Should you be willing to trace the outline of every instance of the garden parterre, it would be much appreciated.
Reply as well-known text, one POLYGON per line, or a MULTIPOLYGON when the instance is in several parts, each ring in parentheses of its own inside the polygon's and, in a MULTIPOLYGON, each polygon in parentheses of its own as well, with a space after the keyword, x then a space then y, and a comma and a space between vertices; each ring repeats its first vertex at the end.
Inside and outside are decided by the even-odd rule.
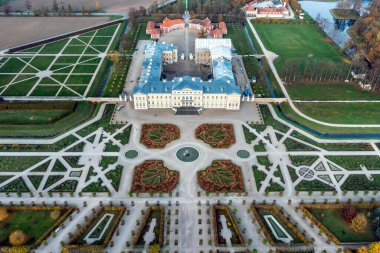
POLYGON ((85 97, 89 95, 95 95, 92 89, 96 90, 101 87, 91 87, 98 82, 97 73, 101 71, 105 67, 104 63, 108 52, 119 31, 121 24, 118 24, 103 28, 46 44, 20 51, 0 57, 0 96, 64 96, 85 97))

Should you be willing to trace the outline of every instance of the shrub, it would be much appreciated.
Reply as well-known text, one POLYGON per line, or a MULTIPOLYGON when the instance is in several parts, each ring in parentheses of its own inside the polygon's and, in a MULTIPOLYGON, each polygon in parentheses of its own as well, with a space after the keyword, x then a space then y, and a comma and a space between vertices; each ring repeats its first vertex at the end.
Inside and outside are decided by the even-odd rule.
POLYGON ((356 252, 357 253, 368 253, 368 251, 367 247, 363 247, 365 246, 358 248, 356 252))
POLYGON ((61 214, 62 213, 58 210, 55 210, 50 213, 50 218, 52 218, 54 220, 58 220, 60 218, 61 214))
POLYGON ((27 235, 23 232, 21 230, 17 230, 13 232, 12 232, 10 236, 9 237, 9 243, 13 246, 20 246, 24 245, 27 241, 27 235))
POLYGON ((372 243, 369 247, 369 253, 376 253, 380 252, 380 242, 374 242, 376 243, 372 243))
POLYGON ((363 214, 358 214, 352 221, 350 225, 350 228, 354 231, 360 233, 364 233, 367 226, 367 219, 365 215, 363 214))
POLYGON ((348 206, 344 208, 343 208, 341 212, 341 216, 347 223, 351 223, 354 218, 355 218, 357 214, 356 209, 352 206, 348 206))
POLYGON ((2 207, 0 207, 0 222, 7 220, 9 217, 10 216, 6 208, 2 207))

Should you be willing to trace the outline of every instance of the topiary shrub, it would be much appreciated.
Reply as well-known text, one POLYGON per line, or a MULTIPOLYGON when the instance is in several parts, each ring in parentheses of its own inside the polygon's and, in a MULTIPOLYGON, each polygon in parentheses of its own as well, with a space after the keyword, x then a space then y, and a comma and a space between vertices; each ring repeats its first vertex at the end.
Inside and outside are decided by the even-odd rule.
POLYGON ((350 225, 350 228, 354 231, 360 233, 364 233, 366 229, 367 225, 367 219, 365 215, 363 214, 358 214, 352 221, 350 225))
POLYGON ((58 220, 60 218, 61 214, 62 213, 58 210, 55 210, 50 213, 50 218, 52 218, 54 220, 58 220))

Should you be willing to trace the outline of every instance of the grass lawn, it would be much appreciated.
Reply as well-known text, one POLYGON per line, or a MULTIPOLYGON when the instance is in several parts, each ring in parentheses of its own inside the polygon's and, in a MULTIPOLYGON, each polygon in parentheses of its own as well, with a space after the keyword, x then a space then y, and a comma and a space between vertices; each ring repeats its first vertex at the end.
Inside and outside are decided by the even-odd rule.
MULTIPOLYGON (((43 211, 10 211, 11 214, 9 220, 0 223, 0 225, 5 225, 6 229, 4 230, 0 230, 0 238, 8 238, 10 234, 14 231, 18 229, 26 233, 29 237, 27 244, 31 245, 43 235, 47 231, 53 226, 56 221, 50 217, 51 210, 43 211)), ((8 239, 3 242, 0 239, 0 245, 8 244, 8 239)))
MULTIPOLYGON (((363 123, 374 124, 374 122, 380 123, 380 118, 377 118, 379 114, 378 108, 379 104, 377 103, 349 103, 345 104, 341 103, 323 103, 313 104, 314 106, 310 112, 306 110, 313 105, 303 103, 303 106, 298 107, 298 102, 297 107, 305 114, 330 123, 350 123, 354 122, 357 124, 363 123), (359 110, 364 107, 364 112, 359 110), (371 117, 367 115, 371 113, 371 117)), ((332 127, 321 125, 310 121, 300 116, 293 111, 287 103, 281 103, 281 110, 290 118, 305 126, 306 126, 321 133, 336 134, 367 134, 380 133, 380 128, 354 128, 332 127)))
POLYGON ((236 23, 232 24, 228 24, 227 26, 228 30, 228 34, 224 37, 226 38, 230 38, 232 41, 233 46, 236 48, 238 54, 241 55, 249 55, 253 54, 253 50, 249 42, 246 34, 241 24, 239 23, 236 23))
POLYGON ((376 100, 380 99, 380 94, 362 90, 357 86, 349 84, 326 84, 322 85, 291 85, 287 86, 287 90, 292 99, 311 100, 376 100))
POLYGON ((0 169, 1 172, 20 172, 25 170, 41 161, 47 157, 30 156, 32 157, 22 156, 17 157, 15 156, 1 156, 0 159, 1 168, 0 169))
MULTIPOLYGON (((0 136, 15 137, 51 137, 62 133, 82 123, 91 118, 95 111, 97 107, 95 104, 88 102, 79 102, 75 107, 73 113, 51 124, 25 124, 27 125, 15 124, 10 125, 8 124, 0 124, 0 136)), ((18 111, 19 113, 17 117, 23 117, 24 112, 18 111)), ((39 117, 46 117, 39 112, 38 111, 39 117)), ((1 116, 3 111, 0 111, 1 116)))
MULTIPOLYGON (((342 242, 372 242, 377 241, 370 221, 368 221, 368 225, 366 231, 363 233, 357 233, 351 230, 348 223, 345 222, 341 217, 341 209, 314 209, 309 208, 308 210, 313 214, 316 219, 320 222, 331 232, 342 242)), ((366 215, 369 210, 367 209, 357 209, 357 213, 363 213, 366 215)))
POLYGON ((0 124, 45 124, 54 122, 66 116, 73 111, 70 109, 61 109, 57 110, 0 110, 0 124))
POLYGON ((362 103, 358 102, 356 103, 295 103, 296 107, 302 112, 311 117, 318 120, 330 123, 347 124, 380 124, 380 110, 378 110, 380 103, 362 103))
POLYGON ((309 61, 321 61, 319 60, 330 61, 340 63, 346 59, 341 53, 336 45, 325 37, 325 34, 314 24, 307 25, 305 24, 253 24, 260 37, 267 49, 275 53, 280 56, 275 62, 275 63, 281 73, 287 60, 298 60, 302 62, 309 61))

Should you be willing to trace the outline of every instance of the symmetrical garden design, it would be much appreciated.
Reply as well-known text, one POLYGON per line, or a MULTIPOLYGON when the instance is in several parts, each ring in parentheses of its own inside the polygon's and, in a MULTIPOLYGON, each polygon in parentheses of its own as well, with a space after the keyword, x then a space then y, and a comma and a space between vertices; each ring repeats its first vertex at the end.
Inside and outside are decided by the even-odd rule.
POLYGON ((141 143, 148 148, 154 149, 157 148, 163 148, 169 143, 180 138, 180 132, 179 128, 174 125, 170 124, 143 124, 141 129, 141 133, 140 142, 141 143))
POLYGON ((76 252, 81 251, 102 252, 102 249, 106 248, 110 242, 113 235, 124 213, 126 208, 121 206, 105 206, 100 209, 78 232, 74 238, 69 245, 65 246, 66 252, 76 252))
POLYGON ((227 148, 235 144, 235 138, 234 129, 233 125, 229 124, 205 124, 201 125, 196 129, 195 134, 196 138, 200 139, 211 146, 215 148, 227 148))
POLYGON ((74 212, 75 208, 68 206, 4 206, 0 208, 0 252, 7 252, 10 250, 14 250, 14 252, 27 252, 31 249, 36 248, 61 224, 74 212))
POLYGON ((28 49, 14 53, 11 57, 1 58, 0 65, 0 96, 86 96, 90 93, 90 89, 97 80, 97 73, 105 68, 103 64, 121 25, 117 24, 112 26, 100 29, 28 49))
POLYGON ((258 205, 254 204, 251 206, 251 210, 255 218, 259 224, 265 235, 271 245, 285 245, 294 244, 307 243, 308 242, 304 234, 297 230, 296 228, 284 215, 275 205, 258 205), (290 240, 286 237, 291 237, 291 240, 290 240), (269 217, 273 219, 265 218, 269 217), (272 222, 274 218, 275 222, 272 222))
POLYGON ((214 160, 211 165, 202 171, 198 171, 197 177, 198 183, 202 189, 208 192, 244 192, 244 180, 242 175, 241 168, 235 164, 230 160, 214 160))
POLYGON ((159 160, 148 160, 143 163, 135 167, 132 186, 132 192, 147 193, 152 193, 156 192, 160 193, 167 193, 172 191, 177 185, 179 181, 179 172, 177 171, 170 170, 164 166, 163 161, 159 160))
POLYGON ((156 245, 163 246, 164 222, 164 208, 161 206, 150 206, 135 237, 134 238, 132 244, 138 247, 142 247, 147 244, 152 246, 156 245), (154 239, 150 242, 146 242, 144 239, 144 235, 149 231, 154 231, 154 239))
POLYGON ((224 229, 228 229, 231 233, 230 244, 233 246, 244 246, 244 240, 241 234, 233 216, 228 206, 224 205, 213 205, 212 208, 213 225, 214 231, 214 241, 216 246, 226 246, 229 244, 223 236, 222 237, 221 231, 224 229))

